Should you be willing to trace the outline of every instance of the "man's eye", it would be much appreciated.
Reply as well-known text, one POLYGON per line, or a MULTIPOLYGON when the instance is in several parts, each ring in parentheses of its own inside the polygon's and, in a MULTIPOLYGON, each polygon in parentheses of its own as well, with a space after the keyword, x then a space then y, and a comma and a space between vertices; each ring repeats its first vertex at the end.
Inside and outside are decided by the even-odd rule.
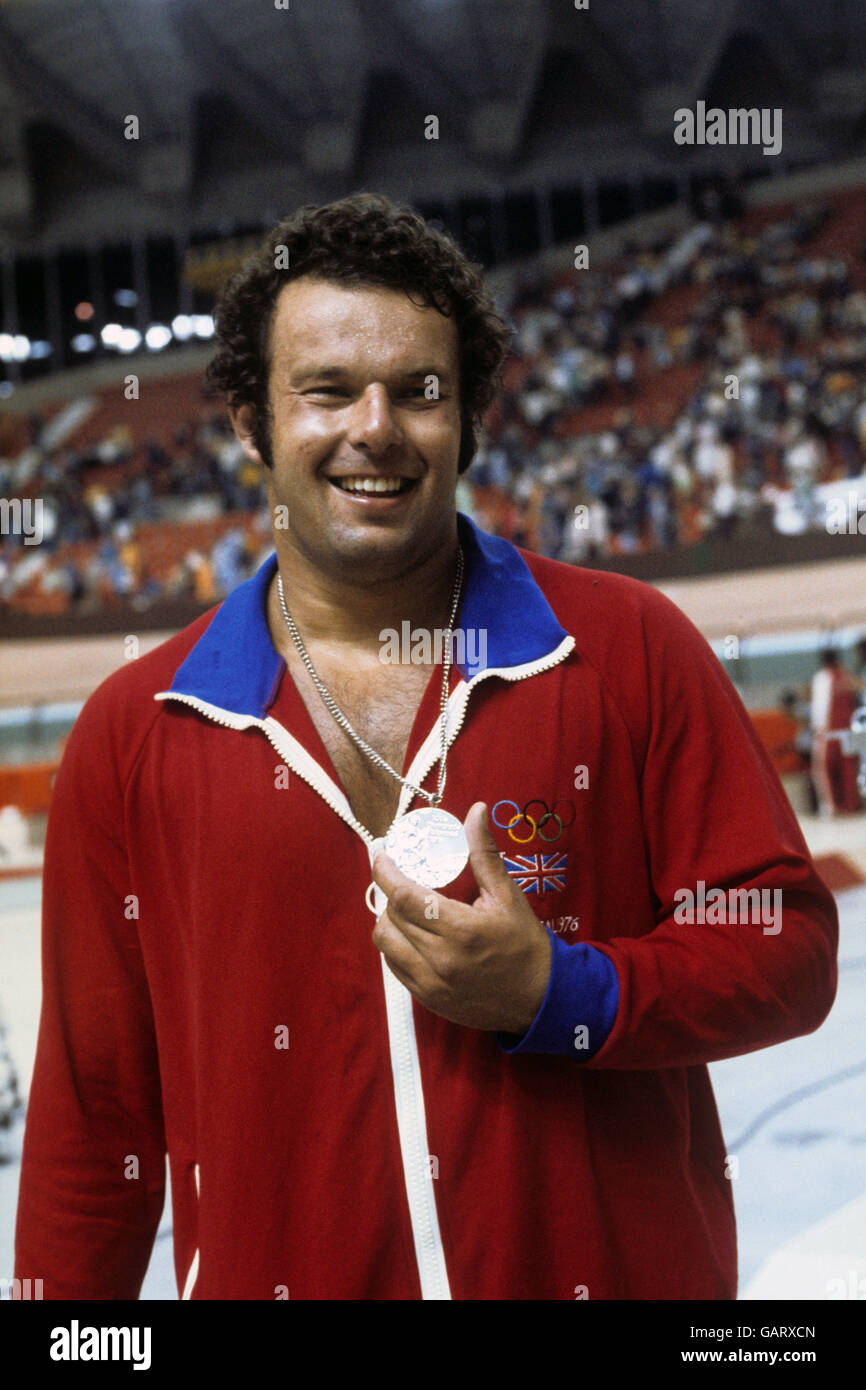
POLYGON ((304 394, 311 396, 346 397, 347 393, 345 389, 333 386, 322 386, 313 388, 304 394))

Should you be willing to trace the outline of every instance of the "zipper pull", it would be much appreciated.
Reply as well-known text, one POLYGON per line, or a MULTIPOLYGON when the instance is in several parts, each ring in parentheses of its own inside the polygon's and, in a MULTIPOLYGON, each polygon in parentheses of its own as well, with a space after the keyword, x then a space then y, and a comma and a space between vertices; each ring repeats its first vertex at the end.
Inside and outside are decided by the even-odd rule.
MULTIPOLYGON (((365 904, 377 919, 383 912, 387 904, 387 897, 378 885, 371 881, 365 893, 365 904)), ((384 836, 373 841, 368 847, 369 856, 371 865, 375 857, 384 847, 384 836)))

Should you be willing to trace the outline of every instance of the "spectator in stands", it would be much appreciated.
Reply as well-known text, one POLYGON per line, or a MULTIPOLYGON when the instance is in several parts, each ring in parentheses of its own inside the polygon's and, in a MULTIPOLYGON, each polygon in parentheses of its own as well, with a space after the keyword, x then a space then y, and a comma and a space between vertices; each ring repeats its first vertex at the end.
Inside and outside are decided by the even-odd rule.
POLYGON ((187 557, 187 563, 193 575, 194 581, 194 597, 198 603, 207 604, 215 602, 217 597, 213 567, 209 559, 194 550, 187 557))
POLYGON ((617 355, 614 364, 614 375, 621 389, 629 400, 633 399, 637 391, 636 373, 634 356, 624 347, 617 355))

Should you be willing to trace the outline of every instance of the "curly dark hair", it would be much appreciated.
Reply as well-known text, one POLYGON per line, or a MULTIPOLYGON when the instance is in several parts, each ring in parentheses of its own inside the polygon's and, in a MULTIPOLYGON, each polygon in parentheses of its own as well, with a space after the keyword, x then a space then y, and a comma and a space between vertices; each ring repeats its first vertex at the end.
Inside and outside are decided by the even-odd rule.
POLYGON ((205 372, 207 390, 225 395, 232 407, 252 405, 256 417, 255 444, 267 466, 271 468, 269 383, 269 334, 276 298, 286 282, 307 275, 348 286, 404 290, 417 303, 455 318, 459 342, 462 431, 458 466, 461 473, 469 466, 477 446, 476 431, 495 394, 512 334, 484 287, 481 268, 469 262, 449 236, 431 227, 410 207, 396 205, 382 195, 361 193, 321 206, 308 205, 276 224, 254 254, 224 285, 214 312, 219 350, 205 372), (287 259, 288 269, 276 268, 287 259))

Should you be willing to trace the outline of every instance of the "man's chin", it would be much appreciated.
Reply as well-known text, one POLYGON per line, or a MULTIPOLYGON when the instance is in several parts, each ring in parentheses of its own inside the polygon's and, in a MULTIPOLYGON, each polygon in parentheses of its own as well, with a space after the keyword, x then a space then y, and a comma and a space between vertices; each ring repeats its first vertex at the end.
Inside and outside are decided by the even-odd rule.
POLYGON ((327 546, 333 564, 363 583, 365 578, 379 578, 405 568, 406 562, 419 559, 421 550, 420 538, 413 527, 368 524, 362 527, 329 532, 327 539, 327 546))
MULTIPOLYGON (((362 583, 366 578, 380 579, 396 572, 401 572, 422 561, 445 540, 448 528, 442 509, 435 512, 410 507, 405 510, 336 517, 332 514, 319 533, 319 540, 324 542, 333 563, 362 583)), ((456 511, 452 500, 451 515, 456 511)))

